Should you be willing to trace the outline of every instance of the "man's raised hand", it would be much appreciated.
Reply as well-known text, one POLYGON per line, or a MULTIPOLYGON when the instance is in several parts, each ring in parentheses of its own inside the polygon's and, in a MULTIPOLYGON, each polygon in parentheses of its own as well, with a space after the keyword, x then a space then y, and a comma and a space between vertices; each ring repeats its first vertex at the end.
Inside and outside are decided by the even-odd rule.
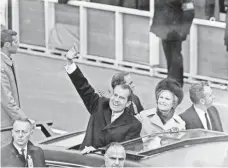
POLYGON ((75 42, 71 49, 67 52, 65 56, 67 58, 65 59, 71 60, 77 57, 79 52, 78 53, 78 48, 75 42))

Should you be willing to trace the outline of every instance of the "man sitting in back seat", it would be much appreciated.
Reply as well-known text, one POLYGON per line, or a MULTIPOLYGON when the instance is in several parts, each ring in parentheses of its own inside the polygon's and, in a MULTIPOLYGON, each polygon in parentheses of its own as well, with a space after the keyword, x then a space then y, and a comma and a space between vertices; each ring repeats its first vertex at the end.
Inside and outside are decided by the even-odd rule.
POLYGON ((82 99, 88 111, 91 114, 87 128, 85 137, 80 149, 83 149, 82 153, 88 153, 92 151, 96 148, 107 146, 110 142, 120 142, 128 140, 135 138, 140 137, 140 133, 142 126, 140 122, 131 114, 126 108, 131 104, 132 96, 132 90, 128 85, 124 84, 120 84, 114 87, 112 97, 111 95, 110 99, 104 97, 100 97, 94 90, 82 73, 78 66, 72 60, 77 53, 75 45, 73 48, 68 51, 66 55, 67 61, 66 70, 68 74, 78 93, 82 99))

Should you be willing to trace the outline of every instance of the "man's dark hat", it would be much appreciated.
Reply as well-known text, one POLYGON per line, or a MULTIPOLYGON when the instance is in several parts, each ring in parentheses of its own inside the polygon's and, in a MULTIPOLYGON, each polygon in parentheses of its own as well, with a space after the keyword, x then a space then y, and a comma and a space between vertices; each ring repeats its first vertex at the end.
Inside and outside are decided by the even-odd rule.
POLYGON ((155 91, 156 99, 158 99, 158 94, 163 90, 168 90, 178 97, 178 104, 180 104, 183 99, 183 91, 180 84, 174 79, 170 78, 166 78, 162 80, 157 84, 155 91))

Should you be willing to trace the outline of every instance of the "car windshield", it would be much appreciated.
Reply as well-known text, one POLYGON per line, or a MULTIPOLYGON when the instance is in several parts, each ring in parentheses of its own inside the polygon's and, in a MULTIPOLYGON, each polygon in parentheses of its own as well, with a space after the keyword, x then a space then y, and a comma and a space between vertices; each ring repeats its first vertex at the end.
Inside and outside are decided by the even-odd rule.
POLYGON ((127 153, 138 154, 142 154, 146 152, 173 144, 183 141, 188 140, 200 139, 204 138, 213 137, 223 136, 227 134, 213 131, 199 130, 189 130, 187 131, 173 132, 169 132, 157 133, 145 136, 144 137, 135 139, 131 141, 125 142, 123 144, 127 152, 127 153))

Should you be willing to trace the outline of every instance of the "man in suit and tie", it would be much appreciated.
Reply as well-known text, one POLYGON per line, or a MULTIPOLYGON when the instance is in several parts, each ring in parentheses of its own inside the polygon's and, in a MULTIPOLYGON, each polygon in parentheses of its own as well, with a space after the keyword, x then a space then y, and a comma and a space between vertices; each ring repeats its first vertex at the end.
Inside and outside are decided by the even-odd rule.
POLYGON ((223 130, 222 125, 218 111, 213 105, 214 96, 213 92, 211 88, 207 82, 199 82, 201 83, 192 84, 191 88, 189 90, 190 98, 193 104, 190 108, 185 111, 184 113, 180 114, 180 117, 185 121, 186 125, 186 129, 195 129, 200 128, 208 130, 220 131, 222 132, 223 130))
POLYGON ((158 37, 162 40, 162 45, 166 59, 167 63, 168 77, 176 79, 183 87, 183 74, 184 70, 183 63, 183 58, 181 53, 182 47, 182 43, 187 37, 189 33, 190 29, 194 16, 194 9, 193 5, 192 0, 155 0, 155 9, 152 26, 151 25, 150 31, 154 33, 158 37))
POLYGON ((70 78, 78 93, 82 99, 87 109, 91 116, 90 117, 86 132, 86 134, 80 149, 83 149, 82 153, 87 153, 96 148, 103 147, 107 145, 112 142, 120 142, 128 140, 135 138, 140 137, 140 133, 142 126, 140 122, 130 113, 126 109, 131 103, 131 99, 132 91, 129 85, 123 84, 118 85, 113 89, 113 93, 110 99, 104 97, 100 97, 94 90, 82 73, 78 66, 74 63, 72 59, 77 53, 75 46, 68 51, 66 55, 67 61, 66 70, 70 78))
POLYGON ((41 148, 33 145, 29 140, 31 135, 33 131, 33 124, 27 119, 16 119, 13 125, 12 135, 13 139, 11 143, 1 148, 1 167, 45 167, 45 161, 44 154, 41 148))
MULTIPOLYGON (((14 64, 11 55, 16 53, 19 46, 18 43, 16 36, 18 34, 14 31, 6 29, 2 29, 4 30, 1 30, 1 128, 3 128, 8 126, 12 126, 14 120, 21 118, 22 119, 26 119, 27 117, 20 107, 18 88, 15 71, 14 64)), ((12 138, 10 133, 8 132, 5 132, 1 133, 1 145, 3 146, 9 143, 10 143, 11 138, 12 138)))

